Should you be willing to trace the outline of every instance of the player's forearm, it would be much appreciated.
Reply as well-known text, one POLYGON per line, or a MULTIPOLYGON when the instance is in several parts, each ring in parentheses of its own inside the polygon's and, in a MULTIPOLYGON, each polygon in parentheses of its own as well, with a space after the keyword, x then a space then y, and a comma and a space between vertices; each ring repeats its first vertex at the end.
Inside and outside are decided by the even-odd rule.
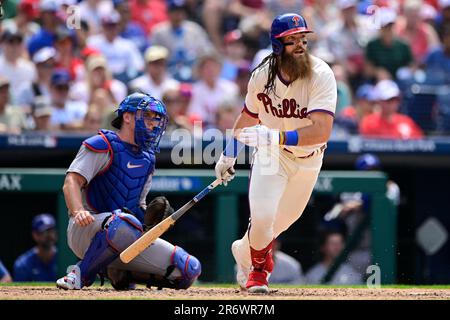
POLYGON ((302 138, 298 142, 297 146, 303 146, 314 145, 328 142, 331 132, 325 128, 319 123, 315 123, 311 125, 297 130, 298 135, 302 138))
POLYGON ((253 126, 259 123, 259 120, 260 119, 251 117, 251 116, 244 112, 242 112, 238 117, 234 125, 234 134, 236 137, 238 130, 244 128, 253 126))
POLYGON ((244 146, 237 138, 242 128, 249 127, 256 125, 259 121, 256 117, 256 119, 250 116, 243 111, 238 117, 234 124, 233 131, 233 138, 228 140, 227 144, 223 153, 227 157, 236 158, 244 146))
POLYGON ((74 180, 69 177, 67 177, 64 184, 63 189, 66 205, 68 209, 71 216, 73 216, 76 211, 85 210, 82 202, 81 185, 74 180))
POLYGON ((331 135, 333 122, 333 118, 330 114, 322 112, 313 112, 307 117, 312 121, 311 125, 291 131, 280 132, 279 137, 280 135, 279 144, 282 145, 289 145, 304 146, 320 144, 326 143, 331 135))

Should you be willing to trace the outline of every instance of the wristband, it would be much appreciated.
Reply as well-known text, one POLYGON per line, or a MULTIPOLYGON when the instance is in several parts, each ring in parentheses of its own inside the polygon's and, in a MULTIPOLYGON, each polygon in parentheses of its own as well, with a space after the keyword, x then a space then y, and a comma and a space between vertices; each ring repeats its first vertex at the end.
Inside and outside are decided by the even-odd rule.
POLYGON ((230 157, 236 158, 245 145, 235 138, 234 138, 228 142, 223 153, 225 156, 230 157))
POLYGON ((299 137, 297 130, 292 130, 294 131, 280 131, 279 136, 279 144, 282 145, 296 146, 298 145, 299 137))

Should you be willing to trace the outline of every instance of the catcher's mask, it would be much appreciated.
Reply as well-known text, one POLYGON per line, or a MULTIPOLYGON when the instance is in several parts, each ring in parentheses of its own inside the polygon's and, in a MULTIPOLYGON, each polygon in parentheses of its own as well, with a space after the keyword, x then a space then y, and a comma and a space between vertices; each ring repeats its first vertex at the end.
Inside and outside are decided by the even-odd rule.
POLYGON ((139 93, 133 93, 125 98, 120 104, 117 110, 118 116, 110 123, 113 127, 120 129, 122 125, 124 112, 130 112, 135 113, 135 128, 134 135, 136 144, 144 150, 152 150, 159 153, 159 143, 161 138, 165 131, 168 121, 168 117, 166 109, 163 103, 159 100, 147 94, 139 93))

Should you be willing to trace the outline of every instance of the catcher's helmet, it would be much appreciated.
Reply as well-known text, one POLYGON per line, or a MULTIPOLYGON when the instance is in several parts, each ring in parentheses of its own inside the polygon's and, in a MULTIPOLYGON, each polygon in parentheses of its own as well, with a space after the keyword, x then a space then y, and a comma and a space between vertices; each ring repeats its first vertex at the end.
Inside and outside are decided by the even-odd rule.
POLYGON ((135 122, 135 142, 144 149, 150 149, 155 151, 159 151, 158 145, 161 138, 165 131, 168 121, 168 117, 166 109, 163 103, 159 100, 147 94, 139 93, 133 93, 125 98, 120 104, 117 110, 118 116, 110 123, 114 127, 120 130, 123 119, 123 113, 128 112, 136 113, 135 122), (153 111, 158 115, 152 120, 158 122, 151 130, 146 127, 145 122, 145 118, 144 111, 153 111), (140 109, 144 112, 137 113, 140 109))
POLYGON ((370 170, 379 169, 380 167, 380 161, 379 159, 376 155, 368 153, 362 155, 358 157, 355 164, 355 168, 358 170, 370 170))
POLYGON ((294 13, 288 13, 286 14, 280 15, 275 18, 272 23, 270 37, 271 35, 271 40, 273 52, 277 55, 279 55, 282 53, 284 46, 282 42, 278 38, 297 33, 312 33, 313 31, 308 29, 306 21, 302 16, 294 13))

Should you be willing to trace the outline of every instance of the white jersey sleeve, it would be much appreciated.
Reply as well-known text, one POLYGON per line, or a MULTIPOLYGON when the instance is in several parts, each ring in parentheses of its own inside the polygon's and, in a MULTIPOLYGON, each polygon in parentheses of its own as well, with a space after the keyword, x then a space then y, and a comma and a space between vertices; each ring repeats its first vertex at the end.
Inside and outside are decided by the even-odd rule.
POLYGON ((309 115, 309 113, 319 111, 328 113, 334 116, 336 107, 337 97, 337 87, 335 78, 333 73, 331 69, 324 63, 320 65, 320 72, 315 73, 309 96, 309 100, 307 106, 307 111, 309 115))

